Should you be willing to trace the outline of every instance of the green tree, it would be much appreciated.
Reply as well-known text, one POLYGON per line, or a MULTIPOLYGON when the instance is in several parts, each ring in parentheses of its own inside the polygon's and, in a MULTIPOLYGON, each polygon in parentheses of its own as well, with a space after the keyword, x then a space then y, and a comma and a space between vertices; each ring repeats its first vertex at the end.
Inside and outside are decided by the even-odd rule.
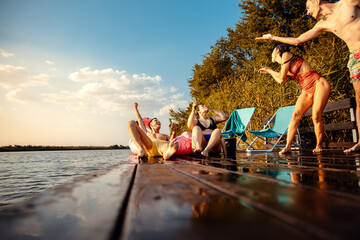
MULTIPOLYGON (((261 128, 261 118, 272 114, 280 107, 295 104, 297 98, 300 94, 300 90, 296 81, 289 81, 282 85, 276 83, 271 76, 258 73, 258 69, 264 66, 269 66, 278 71, 280 65, 271 63, 271 52, 278 43, 273 41, 255 41, 255 38, 267 33, 271 33, 278 36, 297 37, 313 27, 316 21, 306 15, 305 1, 279 0, 242 0, 238 5, 241 10, 241 16, 233 28, 227 29, 227 36, 221 37, 211 49, 210 53, 206 54, 200 64, 195 64, 192 75, 188 81, 191 91, 191 96, 199 102, 207 105, 211 108, 218 109, 230 113, 235 109, 253 106, 257 108, 252 121, 252 126, 257 129, 261 128)), ((348 71, 346 65, 348 54, 346 45, 333 34, 324 34, 315 39, 297 47, 292 47, 292 52, 304 57, 312 67, 329 80, 332 87, 330 102, 352 96, 352 87, 349 83, 348 71)), ((170 115, 180 124, 180 129, 186 129, 186 121, 190 111, 189 107, 185 110, 171 111, 170 115)), ((324 122, 334 119, 333 115, 324 122)))

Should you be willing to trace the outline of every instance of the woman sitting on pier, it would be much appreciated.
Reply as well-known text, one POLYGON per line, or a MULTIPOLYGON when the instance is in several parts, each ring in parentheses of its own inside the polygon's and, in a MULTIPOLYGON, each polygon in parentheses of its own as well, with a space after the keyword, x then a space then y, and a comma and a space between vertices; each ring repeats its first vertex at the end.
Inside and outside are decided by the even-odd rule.
POLYGON ((198 119, 196 116, 196 108, 199 104, 197 102, 193 102, 192 111, 188 119, 188 126, 192 131, 192 144, 193 152, 201 152, 201 154, 207 157, 211 153, 219 153, 221 150, 221 142, 222 134, 220 129, 218 129, 216 124, 226 121, 230 117, 225 113, 217 110, 213 110, 204 105, 199 105, 198 119), (208 118, 206 114, 210 112, 217 114, 208 118))
POLYGON ((176 134, 176 124, 172 124, 171 128, 173 133, 171 137, 165 134, 160 133, 161 123, 158 119, 154 118, 149 122, 150 132, 146 129, 144 122, 138 110, 138 104, 134 102, 134 108, 137 120, 138 121, 128 121, 128 129, 132 140, 136 145, 138 149, 138 154, 136 155, 140 158, 145 157, 163 156, 164 160, 168 159, 178 150, 179 146, 178 140, 174 138, 176 134))
POLYGON ((279 72, 274 71, 268 67, 264 67, 259 70, 260 73, 266 73, 271 75, 277 82, 281 84, 285 83, 288 77, 297 80, 302 90, 301 94, 297 100, 290 124, 289 125, 287 137, 287 143, 284 149, 280 153, 291 152, 291 144, 295 136, 300 120, 305 112, 312 106, 313 115, 312 115, 317 143, 313 153, 322 152, 322 144, 324 137, 324 125, 322 119, 322 115, 330 95, 330 85, 328 81, 313 69, 311 67, 304 59, 290 52, 289 45, 281 44, 274 49, 272 53, 272 62, 278 62, 281 66, 281 71, 279 72))

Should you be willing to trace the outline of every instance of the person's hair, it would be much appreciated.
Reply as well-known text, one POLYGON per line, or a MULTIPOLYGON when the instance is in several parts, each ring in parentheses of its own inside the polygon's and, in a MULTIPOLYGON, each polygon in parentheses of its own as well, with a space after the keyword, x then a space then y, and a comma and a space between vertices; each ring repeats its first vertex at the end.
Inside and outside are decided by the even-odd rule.
POLYGON ((151 126, 151 122, 156 119, 158 118, 153 118, 149 121, 149 125, 148 123, 150 130, 152 130, 151 126))
POLYGON ((280 56, 281 57, 283 56, 281 55, 285 52, 290 52, 290 47, 288 45, 284 44, 279 44, 281 45, 276 46, 275 49, 279 50, 280 56))

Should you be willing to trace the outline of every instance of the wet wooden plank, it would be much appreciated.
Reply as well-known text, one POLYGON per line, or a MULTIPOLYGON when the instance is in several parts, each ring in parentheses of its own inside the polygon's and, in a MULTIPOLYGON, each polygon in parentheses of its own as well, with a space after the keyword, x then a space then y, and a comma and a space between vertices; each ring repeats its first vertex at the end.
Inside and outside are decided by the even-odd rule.
POLYGON ((118 214, 126 194, 134 169, 136 165, 129 163, 106 169, 100 170, 84 176, 75 179, 71 182, 61 185, 37 195, 33 198, 27 201, 0 210, 0 223, 1 239, 63 239, 97 239, 107 239, 113 234, 115 225, 118 220, 118 214))
MULTIPOLYGON (((357 235, 357 224, 360 220, 359 185, 359 176, 358 172, 349 173, 344 175, 342 172, 329 171, 325 168, 305 170, 300 168, 292 169, 291 166, 284 172, 284 168, 279 169, 279 166, 263 166, 259 171, 255 171, 251 174, 226 167, 218 168, 213 167, 209 162, 214 162, 214 159, 204 159, 202 163, 200 160, 189 162, 188 166, 183 164, 168 164, 168 166, 196 179, 234 197, 243 198, 250 203, 271 215, 280 217, 288 218, 295 223, 305 231, 311 229, 315 232, 320 233, 320 237, 326 238, 329 237, 341 239, 346 238, 355 239, 357 235), (334 179, 344 183, 330 189, 331 183, 334 179), (275 181, 269 172, 277 175, 280 181, 275 181), (329 178, 329 172, 333 174, 332 178, 329 178), (287 181, 283 181, 285 176, 287 181)), ((339 160, 346 155, 338 155, 339 160)), ((354 156, 348 156, 346 157, 354 160, 354 156)), ((234 162, 241 162, 240 158, 234 162)), ((251 159, 251 154, 247 160, 251 159)))
MULTIPOLYGON (((141 164, 138 168, 128 207, 122 239, 221 239, 234 238, 257 239, 265 238, 270 239, 308 239, 312 237, 306 233, 297 229, 250 206, 245 202, 239 200, 185 175, 173 170, 165 164, 141 164)), ((192 165, 186 164, 187 160, 176 160, 177 166, 185 167, 191 174, 192 165)))

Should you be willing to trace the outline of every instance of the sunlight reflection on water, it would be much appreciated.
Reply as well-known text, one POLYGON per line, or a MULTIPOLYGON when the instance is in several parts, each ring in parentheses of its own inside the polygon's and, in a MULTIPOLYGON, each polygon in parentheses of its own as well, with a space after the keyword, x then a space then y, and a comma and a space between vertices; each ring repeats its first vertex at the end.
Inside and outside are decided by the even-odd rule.
POLYGON ((127 162, 130 150, 80 150, 76 151, 50 151, 28 152, 0 152, 0 207, 6 205, 21 201, 32 195, 43 191, 58 184, 63 183, 77 176, 85 174, 92 171, 127 162))

